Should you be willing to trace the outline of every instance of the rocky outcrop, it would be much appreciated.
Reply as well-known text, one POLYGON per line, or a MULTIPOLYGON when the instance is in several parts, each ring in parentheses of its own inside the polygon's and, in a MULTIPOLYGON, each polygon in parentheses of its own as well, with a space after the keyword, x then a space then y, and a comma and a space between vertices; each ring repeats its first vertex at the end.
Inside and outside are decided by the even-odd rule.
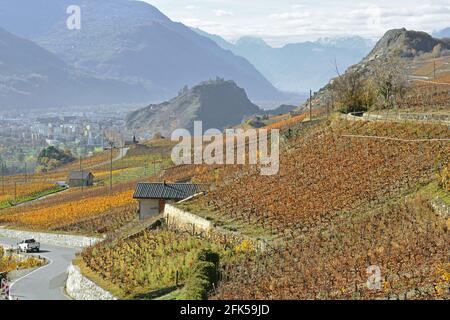
MULTIPOLYGON (((408 63, 424 54, 433 54, 440 55, 450 50, 450 39, 437 39, 424 32, 402 29, 395 29, 387 31, 383 37, 379 40, 372 51, 359 63, 352 66, 347 69, 344 75, 354 74, 357 73, 361 74, 363 79, 369 78, 374 72, 375 67, 388 61, 400 59, 408 63)), ((313 95, 312 100, 312 104, 313 108, 324 108, 333 104, 336 98, 331 90, 335 79, 332 79, 329 83, 313 95)), ((303 111, 308 109, 309 105, 309 100, 296 110, 297 111, 303 111)))
POLYGON ((222 79, 218 79, 200 83, 200 84, 190 89, 186 87, 181 91, 178 96, 166 102, 156 105, 151 105, 143 109, 138 110, 131 113, 127 116, 127 126, 129 130, 136 132, 142 137, 150 137, 157 133, 160 133, 165 136, 170 136, 175 129, 182 128, 192 131, 193 129, 194 121, 202 121, 204 130, 215 128, 221 130, 231 125, 236 125, 241 123, 245 117, 259 113, 261 110, 249 100, 244 89, 238 87, 234 81, 226 81, 222 79))
POLYGON ((393 55, 402 58, 412 58, 422 54, 432 52, 435 47, 439 45, 444 49, 450 49, 450 41, 442 40, 433 38, 433 37, 425 32, 413 31, 404 29, 397 29, 389 30, 377 44, 369 55, 363 61, 370 61, 375 59, 384 58, 393 55))
POLYGON ((438 197, 430 202, 431 206, 435 212, 444 218, 446 218, 450 217, 450 206, 448 205, 438 197))

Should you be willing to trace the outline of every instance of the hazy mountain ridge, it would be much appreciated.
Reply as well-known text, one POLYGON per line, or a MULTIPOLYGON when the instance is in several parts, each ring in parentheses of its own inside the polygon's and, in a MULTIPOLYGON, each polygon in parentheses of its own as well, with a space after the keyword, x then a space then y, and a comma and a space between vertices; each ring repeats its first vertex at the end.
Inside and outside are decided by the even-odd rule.
POLYGON ((227 81, 220 79, 203 82, 190 89, 186 88, 176 97, 164 103, 149 106, 131 113, 127 116, 127 126, 129 130, 144 137, 149 137, 158 132, 169 137, 173 130, 180 128, 188 129, 192 131, 194 121, 202 121, 204 130, 215 128, 221 130, 229 126, 239 124, 246 116, 250 116, 261 112, 260 108, 252 103, 248 98, 245 90, 237 86, 234 81, 227 81))
POLYGON ((441 38, 439 39, 446 38, 450 38, 450 27, 444 29, 434 32, 433 32, 432 36, 436 38, 441 38))
POLYGON ((32 42, 18 37, 1 28, 0 29, 0 107, 51 107, 84 104, 123 102, 124 97, 129 96, 142 99, 147 95, 143 87, 109 79, 100 79, 80 72, 72 68, 56 56, 32 42))
POLYGON ((194 85, 200 82, 217 76, 232 79, 246 89, 252 99, 259 100, 274 100, 283 99, 283 95, 246 60, 222 49, 212 41, 199 35, 180 23, 173 22, 156 8, 144 2, 123 0, 81 0, 77 3, 81 8, 81 30, 68 30, 65 24, 68 16, 64 10, 73 3, 69 0, 5 0, 6 4, 0 11, 0 23, 13 32, 29 37, 43 47, 59 56, 67 63, 97 76, 125 79, 145 86, 148 92, 147 100, 161 100, 173 96, 179 88, 185 85, 194 85), (26 28, 28 15, 38 16, 26 28), (39 24, 38 30, 34 30, 34 24, 39 24))
POLYGON ((340 68, 344 70, 348 67, 360 61, 373 47, 374 43, 370 40, 359 37, 331 38, 322 38, 315 42, 294 43, 286 45, 280 48, 273 48, 260 38, 248 37, 242 37, 234 44, 216 35, 209 34, 199 29, 193 29, 198 33, 214 41, 223 48, 246 58, 260 70, 275 86, 281 90, 295 92, 303 92, 320 88, 336 75, 334 63, 336 62, 340 68))

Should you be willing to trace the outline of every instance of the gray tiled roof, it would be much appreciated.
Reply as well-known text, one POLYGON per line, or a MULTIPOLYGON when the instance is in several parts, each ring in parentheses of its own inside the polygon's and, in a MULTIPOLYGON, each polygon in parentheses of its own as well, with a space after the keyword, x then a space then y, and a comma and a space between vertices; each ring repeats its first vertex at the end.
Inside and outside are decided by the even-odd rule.
POLYGON ((199 192, 199 185, 187 183, 138 183, 133 197, 136 199, 157 199, 176 200, 180 200, 185 199, 199 192))

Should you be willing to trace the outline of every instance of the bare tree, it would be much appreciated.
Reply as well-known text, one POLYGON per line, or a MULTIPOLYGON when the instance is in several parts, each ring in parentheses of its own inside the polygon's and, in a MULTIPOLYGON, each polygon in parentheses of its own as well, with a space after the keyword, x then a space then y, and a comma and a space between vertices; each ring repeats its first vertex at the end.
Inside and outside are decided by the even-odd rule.
POLYGON ((401 102, 406 90, 408 84, 407 80, 406 63, 400 58, 391 57, 384 60, 379 60, 374 63, 372 70, 371 80, 380 103, 383 108, 395 108, 397 101, 401 102))

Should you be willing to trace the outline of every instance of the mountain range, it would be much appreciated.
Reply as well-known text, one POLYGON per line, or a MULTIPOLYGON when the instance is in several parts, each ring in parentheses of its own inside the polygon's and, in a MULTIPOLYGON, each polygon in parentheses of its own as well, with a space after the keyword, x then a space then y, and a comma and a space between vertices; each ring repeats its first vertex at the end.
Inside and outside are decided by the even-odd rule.
POLYGON ((343 70, 358 62, 369 53, 375 43, 373 41, 356 36, 343 38, 323 38, 314 42, 292 43, 279 48, 270 47, 263 39, 252 37, 242 37, 236 43, 232 43, 219 36, 207 33, 199 29, 192 29, 201 35, 209 38, 214 41, 221 47, 247 59, 269 80, 280 90, 291 92, 309 92, 310 89, 315 90, 326 84, 330 78, 336 76, 336 63, 339 69, 343 70))
POLYGON ((131 84, 118 80, 98 78, 76 69, 67 64, 57 56, 30 41, 16 36, 0 28, 0 107, 25 106, 42 107, 125 102, 127 97, 131 97, 135 99, 144 99, 148 94, 143 86, 131 84))
POLYGON ((432 35, 433 37, 442 39, 443 38, 450 38, 450 27, 443 29, 439 31, 434 32, 432 35))
MULTIPOLYGON (((286 96, 278 90, 247 60, 219 47, 214 41, 202 36, 180 23, 173 22, 156 8, 142 1, 116 0, 80 0, 76 3, 81 7, 81 30, 69 30, 66 26, 66 21, 69 16, 66 12, 67 7, 74 3, 70 0, 2 0, 0 11, 0 26, 9 31, 0 33, 0 42, 5 42, 11 33, 35 43, 35 49, 41 53, 41 64, 45 72, 47 63, 51 65, 56 61, 61 73, 67 72, 57 88, 50 86, 48 92, 64 92, 65 99, 60 101, 59 97, 48 98, 66 105, 81 102, 71 96, 82 96, 87 100, 98 102, 94 95, 102 97, 108 103, 110 91, 114 91, 125 100, 130 102, 145 101, 160 101, 171 97, 184 85, 192 86, 204 80, 219 77, 233 80, 246 89, 251 99, 258 101, 283 100, 286 96), (116 84, 110 90, 101 94, 95 93, 107 82, 116 84), (78 83, 85 83, 88 89, 73 87, 71 81, 78 83), (99 79, 98 83, 92 79, 99 79)), ((4 89, 0 101, 1 105, 37 106, 35 101, 44 96, 44 92, 40 95, 30 89, 22 90, 22 84, 14 84, 13 90, 8 82, 10 77, 2 76, 8 88, 4 89), (18 99, 16 90, 29 99, 18 99)), ((11 75, 20 74, 25 78, 29 88, 37 88, 42 86, 34 76, 34 69, 9 70, 11 75)), ((20 51, 24 48, 9 46, 9 59, 14 59, 12 66, 27 66, 27 59, 20 51)), ((41 78, 53 78, 44 74, 41 78)), ((48 103, 40 100, 39 105, 48 103)))

